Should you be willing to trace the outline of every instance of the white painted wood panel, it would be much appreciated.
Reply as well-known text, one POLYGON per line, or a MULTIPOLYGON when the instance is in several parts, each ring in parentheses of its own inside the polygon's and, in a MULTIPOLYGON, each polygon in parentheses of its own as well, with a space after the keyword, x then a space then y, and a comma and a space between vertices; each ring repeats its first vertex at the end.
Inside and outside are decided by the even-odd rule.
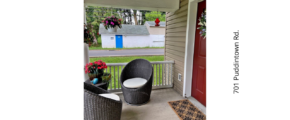
MULTIPOLYGON (((123 38, 123 48, 141 47, 164 47, 164 43, 165 39, 164 35, 151 35, 137 36, 139 35, 133 36, 129 36, 123 35, 122 40, 123 38)), ((115 35, 109 35, 103 34, 102 36, 101 34, 102 44, 102 48, 115 48, 116 46, 116 44, 115 35)))

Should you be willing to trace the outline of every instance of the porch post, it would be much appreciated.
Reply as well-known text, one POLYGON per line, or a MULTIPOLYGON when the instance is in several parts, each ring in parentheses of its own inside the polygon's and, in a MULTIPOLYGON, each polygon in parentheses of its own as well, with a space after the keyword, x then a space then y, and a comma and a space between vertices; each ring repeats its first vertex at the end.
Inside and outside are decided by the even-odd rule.
MULTIPOLYGON (((88 44, 84 43, 84 67, 88 62, 89 64, 89 56, 88 51, 89 53, 89 48, 88 44)), ((86 24, 87 23, 86 20, 86 12, 85 8, 86 8, 84 5, 84 23, 86 24)), ((89 79, 89 78, 88 74, 85 74, 85 68, 83 69, 84 71, 84 81, 88 79, 89 79)), ((83 27, 85 27, 84 25, 83 27)))
POLYGON ((198 4, 199 1, 200 3, 200 0, 189 0, 188 7, 188 11, 186 36, 185 56, 184 68, 184 79, 183 86, 183 97, 190 97, 191 95, 192 77, 193 64, 194 48, 195 38, 195 34, 191 34, 194 33, 195 33, 196 23, 196 19, 198 4))
POLYGON ((84 6, 84 23, 87 24, 86 17, 86 6, 84 6))
POLYGON ((84 64, 83 69, 84 67, 83 71, 84 69, 84 81, 89 79, 89 78, 88 74, 85 74, 85 68, 84 68, 86 64, 90 62, 89 57, 89 53, 88 55, 89 49, 89 48, 88 44, 84 43, 84 64))

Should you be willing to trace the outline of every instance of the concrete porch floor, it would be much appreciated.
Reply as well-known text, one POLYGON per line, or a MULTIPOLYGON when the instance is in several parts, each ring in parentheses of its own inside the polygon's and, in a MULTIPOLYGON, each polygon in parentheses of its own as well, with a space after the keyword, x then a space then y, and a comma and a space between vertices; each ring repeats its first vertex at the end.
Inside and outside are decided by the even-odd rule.
MULTIPOLYGON (((167 88, 169 89, 162 89, 152 90, 150 100, 147 104, 140 106, 132 106, 125 103, 124 99, 123 94, 118 94, 122 100, 123 102, 121 120, 179 120, 178 116, 177 115, 169 105, 168 102, 171 101, 181 100, 187 98, 184 98, 180 95, 173 89, 171 88, 167 88)), ((192 99, 188 99, 196 106, 204 113, 205 113, 205 106, 202 110, 199 105, 198 107, 196 104, 197 101, 193 102, 192 99)))

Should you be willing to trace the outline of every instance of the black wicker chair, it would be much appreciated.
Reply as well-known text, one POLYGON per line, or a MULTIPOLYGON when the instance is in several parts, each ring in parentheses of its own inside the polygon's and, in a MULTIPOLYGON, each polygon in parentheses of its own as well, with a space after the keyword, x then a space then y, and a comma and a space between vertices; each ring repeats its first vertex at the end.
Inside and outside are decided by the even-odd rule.
POLYGON ((148 102, 150 98, 152 88, 153 76, 153 68, 150 62, 144 59, 135 59, 127 64, 124 68, 121 74, 120 81, 123 94, 125 102, 132 105, 140 105, 144 104, 148 102), (146 79, 147 81, 144 85, 138 88, 126 88, 123 84, 126 80, 131 78, 135 78, 138 77, 146 79))
POLYGON ((122 108, 122 102, 120 98, 120 101, 116 101, 111 99, 100 96, 97 94, 110 93, 105 90, 100 88, 84 82, 84 120, 120 120, 121 116, 122 108))

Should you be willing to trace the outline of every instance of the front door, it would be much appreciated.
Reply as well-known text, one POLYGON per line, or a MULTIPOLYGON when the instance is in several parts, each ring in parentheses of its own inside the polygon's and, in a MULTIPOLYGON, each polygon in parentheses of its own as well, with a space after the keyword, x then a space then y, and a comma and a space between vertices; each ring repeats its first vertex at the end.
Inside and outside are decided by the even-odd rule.
MULTIPOLYGON (((206 38, 202 37, 200 34, 200 30, 196 28, 195 38, 194 55, 193 64, 192 83, 192 88, 191 95, 202 104, 205 106, 206 106, 206 38)), ((206 7, 206 0, 205 0, 202 2, 198 3, 198 8, 197 15, 196 26, 199 27, 198 22, 199 24, 199 18, 200 18, 203 11, 205 11, 206 7)))
POLYGON ((123 42, 122 35, 116 35, 116 48, 123 48, 123 42))

